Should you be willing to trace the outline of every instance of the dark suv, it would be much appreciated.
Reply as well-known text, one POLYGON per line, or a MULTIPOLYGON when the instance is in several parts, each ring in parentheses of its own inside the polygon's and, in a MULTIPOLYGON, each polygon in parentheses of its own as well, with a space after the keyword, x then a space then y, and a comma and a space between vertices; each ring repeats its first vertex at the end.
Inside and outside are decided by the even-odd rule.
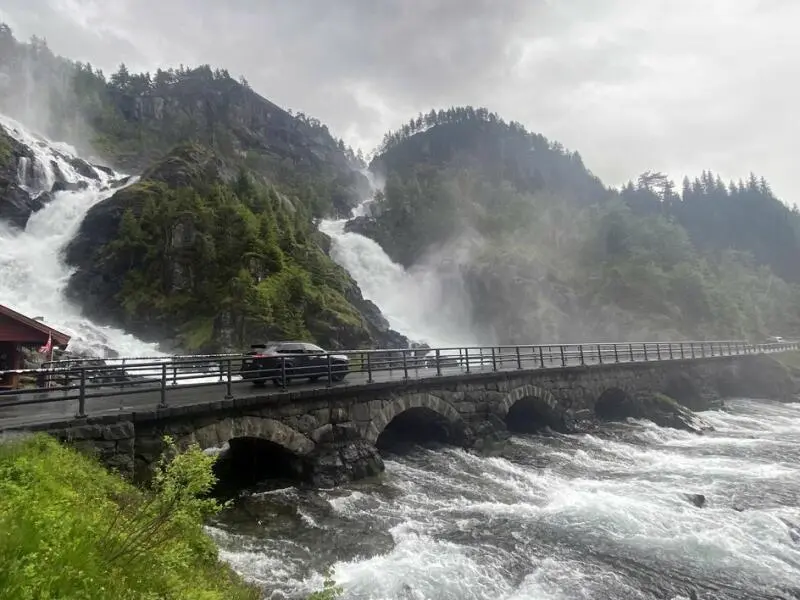
POLYGON ((243 379, 252 381, 256 385, 262 386, 270 379, 279 386, 284 375, 286 380, 307 378, 312 382, 322 378, 327 378, 330 364, 332 381, 342 381, 349 371, 349 358, 345 355, 330 355, 323 349, 311 343, 295 341, 269 342, 265 344, 253 344, 250 351, 243 360, 240 373, 243 379))

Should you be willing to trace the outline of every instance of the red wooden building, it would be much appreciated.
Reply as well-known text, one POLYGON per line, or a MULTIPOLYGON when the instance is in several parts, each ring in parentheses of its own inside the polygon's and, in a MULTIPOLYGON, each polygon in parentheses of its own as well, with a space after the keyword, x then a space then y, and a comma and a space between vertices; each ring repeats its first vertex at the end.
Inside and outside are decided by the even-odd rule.
MULTIPOLYGON (((21 349, 26 348, 37 348, 45 346, 50 338, 53 347, 65 347, 71 338, 67 335, 49 327, 40 321, 27 317, 0 304, 0 371, 16 370, 22 368, 22 356, 21 349)), ((0 374, 0 389, 14 389, 18 387, 19 376, 15 374, 0 374)))

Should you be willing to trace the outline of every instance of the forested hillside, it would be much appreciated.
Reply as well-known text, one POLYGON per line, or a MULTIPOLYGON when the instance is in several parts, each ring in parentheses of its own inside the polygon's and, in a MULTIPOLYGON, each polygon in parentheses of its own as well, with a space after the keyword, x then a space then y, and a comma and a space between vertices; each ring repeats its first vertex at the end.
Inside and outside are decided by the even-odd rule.
MULTIPOLYGON (((124 65, 108 78, 88 64, 75 63, 54 55, 43 40, 19 43, 8 27, 0 25, 0 109, 51 136, 98 155, 108 164, 143 177, 91 209, 64 257, 76 269, 66 291, 95 321, 121 326, 144 339, 163 342, 166 348, 186 351, 240 349, 265 338, 304 338, 331 347, 403 346, 408 340, 391 330, 376 305, 364 300, 356 283, 328 257, 330 240, 315 228, 318 217, 348 212, 368 189, 368 181, 358 170, 363 160, 315 119, 285 111, 252 91, 244 80, 236 81, 224 70, 178 68, 149 74, 131 74, 124 65)), ((16 165, 9 165, 8 178, 15 179, 16 165)))
POLYGON ((311 206, 316 216, 349 210, 368 187, 365 178, 352 167, 361 165, 359 156, 330 134, 326 126, 303 114, 293 115, 255 93, 244 79, 236 80, 225 70, 203 65, 196 68, 181 67, 149 73, 132 73, 123 65, 109 77, 88 63, 76 63, 53 54, 44 40, 34 37, 27 44, 17 41, 8 27, 0 23, 0 111, 53 138, 74 144, 82 154, 97 154, 114 167, 133 173, 141 172, 177 144, 192 140, 201 143, 226 158, 236 157, 261 177, 279 183, 311 206))
POLYGON ((552 340, 729 337, 800 334, 800 216, 774 197, 765 181, 753 177, 727 186, 708 172, 693 182, 687 179, 680 194, 665 175, 647 173, 621 190, 606 189, 584 166, 579 155, 484 110, 465 107, 421 115, 398 132, 387 135, 380 153, 371 166, 386 175, 386 192, 377 199, 371 217, 352 220, 347 227, 375 238, 402 264, 424 264, 441 272, 456 269, 465 282, 475 321, 492 325, 497 342, 508 343, 552 340))

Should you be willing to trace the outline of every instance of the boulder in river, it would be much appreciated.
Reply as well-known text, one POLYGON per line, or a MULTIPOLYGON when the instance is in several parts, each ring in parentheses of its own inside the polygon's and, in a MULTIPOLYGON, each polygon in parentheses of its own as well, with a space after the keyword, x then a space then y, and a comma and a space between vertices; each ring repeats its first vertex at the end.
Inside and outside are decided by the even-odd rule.
POLYGON ((684 494, 687 500, 695 506, 699 508, 703 508, 706 504, 707 500, 705 494, 699 494, 694 493, 690 494, 684 494))
POLYGON ((701 433, 714 429, 689 409, 683 406, 671 397, 655 392, 638 392, 631 395, 621 392, 614 394, 604 395, 599 399, 595 410, 599 418, 610 421, 618 421, 632 418, 649 420, 662 427, 680 429, 696 433, 701 433))

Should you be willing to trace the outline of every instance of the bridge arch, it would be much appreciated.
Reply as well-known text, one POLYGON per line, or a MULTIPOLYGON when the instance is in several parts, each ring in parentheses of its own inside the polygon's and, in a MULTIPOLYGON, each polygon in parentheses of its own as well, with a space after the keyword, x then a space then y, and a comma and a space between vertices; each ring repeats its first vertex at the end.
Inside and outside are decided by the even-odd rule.
POLYGON ((548 427, 556 431, 564 430, 564 415, 563 410, 551 392, 544 388, 530 384, 526 384, 513 389, 500 401, 495 410, 498 415, 504 419, 509 431, 520 433, 533 433, 548 427))
POLYGON ((304 482, 310 479, 311 461, 309 456, 316 447, 310 439, 291 428, 273 419, 249 416, 222 419, 218 422, 202 427, 180 440, 185 445, 195 442, 204 450, 219 448, 219 454, 213 468, 218 481, 213 493, 225 497, 233 497, 242 490, 269 484, 270 481, 291 482, 304 482))
POLYGON ((430 394, 415 394, 396 398, 386 405, 372 418, 364 436, 366 440, 381 449, 389 449, 400 444, 424 442, 461 443, 466 437, 467 426, 460 414, 451 403, 430 394))
POLYGON ((179 441, 184 446, 197 442, 201 449, 221 448, 232 440, 238 438, 260 439, 277 445, 294 454, 301 456, 309 455, 315 448, 314 442, 307 437, 280 422, 273 419, 251 416, 229 417, 197 429, 179 441))

